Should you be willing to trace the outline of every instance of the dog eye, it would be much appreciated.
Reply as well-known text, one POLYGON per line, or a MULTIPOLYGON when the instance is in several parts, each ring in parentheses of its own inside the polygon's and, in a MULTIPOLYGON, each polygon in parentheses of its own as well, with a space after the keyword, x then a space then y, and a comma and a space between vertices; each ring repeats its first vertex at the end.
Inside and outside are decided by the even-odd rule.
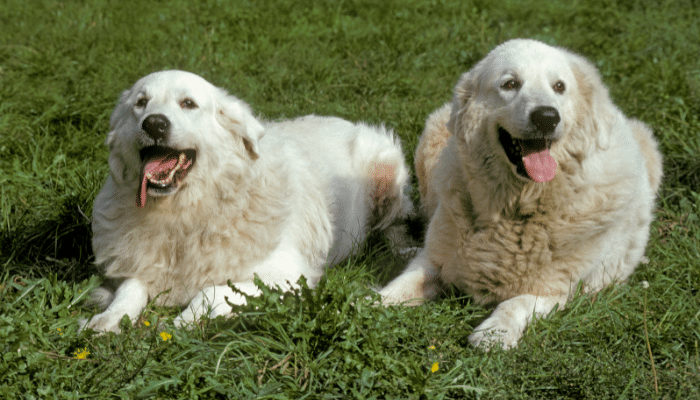
POLYGON ((198 108, 198 106, 193 100, 189 99, 185 99, 180 102, 181 109, 182 108, 190 109, 194 109, 198 108))
POLYGON ((507 90, 516 90, 520 88, 521 87, 521 83, 520 82, 513 79, 511 79, 502 84, 502 89, 507 90))
POLYGON ((135 102, 135 107, 141 108, 146 107, 147 103, 148 103, 148 99, 144 97, 137 100, 136 104, 135 102))
POLYGON ((565 85, 563 82, 559 81, 553 86, 554 91, 561 94, 562 93, 565 91, 565 85))

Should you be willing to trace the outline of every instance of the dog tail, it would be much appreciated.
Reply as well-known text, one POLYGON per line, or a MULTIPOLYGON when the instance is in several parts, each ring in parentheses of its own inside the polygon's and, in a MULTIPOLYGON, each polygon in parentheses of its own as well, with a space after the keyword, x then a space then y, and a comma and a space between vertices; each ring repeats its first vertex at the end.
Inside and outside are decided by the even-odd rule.
POLYGON ((353 150, 356 154, 357 170, 362 171, 366 184, 367 199, 373 212, 373 229, 384 230, 397 220, 407 217, 413 208, 409 195, 410 191, 410 175, 404 157, 400 142, 393 132, 383 127, 373 127, 358 123, 359 131, 354 141, 353 150))

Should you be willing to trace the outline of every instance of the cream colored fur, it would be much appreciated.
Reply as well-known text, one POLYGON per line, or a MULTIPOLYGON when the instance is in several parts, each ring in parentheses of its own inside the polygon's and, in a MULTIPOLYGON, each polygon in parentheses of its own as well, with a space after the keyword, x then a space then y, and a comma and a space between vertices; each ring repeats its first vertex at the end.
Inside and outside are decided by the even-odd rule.
POLYGON ((96 261, 106 277, 118 283, 116 293, 101 287, 93 296, 107 309, 85 324, 94 330, 119 332, 119 322, 125 314, 135 320, 149 301, 168 306, 188 306, 175 321, 176 325, 192 322, 205 313, 214 316, 231 313, 225 298, 237 305, 246 301, 227 286, 228 279, 245 294, 259 293, 253 282, 255 273, 267 284, 287 288, 303 275, 312 288, 322 276, 325 265, 340 261, 357 250, 371 229, 383 229, 409 212, 412 205, 407 195, 408 173, 398 140, 384 128, 351 123, 338 118, 309 116, 289 121, 260 123, 245 103, 194 74, 180 71, 163 71, 146 76, 124 93, 111 118, 111 131, 108 136, 110 174, 93 207, 93 245, 96 261), (167 145, 178 149, 193 148, 198 152, 194 166, 173 194, 158 197, 150 194, 144 208, 135 205, 142 163, 138 150, 154 143, 142 129, 143 120, 154 113, 168 117, 172 130, 167 145), (180 107, 185 98, 197 103, 195 110, 180 107), (146 107, 135 106, 141 97, 149 99, 146 107))
POLYGON ((469 339, 474 345, 486 348, 498 343, 507 348, 514 347, 532 316, 546 315, 558 304, 561 309, 581 280, 585 291, 595 292, 614 282, 627 279, 642 258, 648 238, 655 198, 662 175, 661 157, 650 129, 641 122, 626 118, 611 101, 595 68, 581 56, 536 41, 523 39, 509 41, 497 47, 461 78, 456 87, 453 101, 430 115, 416 152, 416 166, 423 211, 430 221, 423 249, 402 274, 380 291, 386 303, 417 304, 436 295, 443 284, 452 284, 471 295, 478 302, 499 304, 488 319, 475 328, 469 339), (558 166, 554 180, 538 183, 518 175, 498 139, 498 125, 516 134, 525 129, 531 111, 538 106, 553 106, 561 116, 550 151, 558 166), (522 85, 516 90, 506 90, 504 84, 512 78, 522 85), (566 85, 562 93, 553 89, 558 81, 566 85))

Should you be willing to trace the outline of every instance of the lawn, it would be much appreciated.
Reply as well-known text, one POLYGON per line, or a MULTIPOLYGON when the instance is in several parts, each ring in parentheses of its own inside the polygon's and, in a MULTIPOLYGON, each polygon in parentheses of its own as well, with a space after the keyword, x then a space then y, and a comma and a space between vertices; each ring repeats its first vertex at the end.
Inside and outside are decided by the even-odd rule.
POLYGON ((543 1, 430 0, 264 1, 5 1, 0 4, 0 349, 0 398, 134 398, 329 399, 333 398, 420 399, 698 399, 700 372, 700 3, 695 0, 626 1, 618 0, 543 1), (409 163, 427 114, 448 100, 457 78, 496 45, 516 36, 532 38, 580 52, 597 65, 615 103, 627 114, 651 124, 663 151, 665 176, 645 262, 626 284, 575 298, 565 310, 531 324, 517 349, 484 353, 471 347, 465 338, 491 310, 456 292, 417 308, 372 306, 372 288, 384 284, 408 262, 392 254, 383 238, 372 238, 360 255, 331 270, 314 291, 302 286, 295 297, 270 289, 238 310, 238 317, 204 321, 192 330, 175 330, 167 323, 178 311, 150 306, 133 326, 124 319, 122 335, 91 336, 77 333, 77 320, 95 311, 84 306, 87 291, 100 284, 90 245, 91 204, 107 176, 107 150, 104 144, 111 112, 120 93, 142 76, 161 69, 183 69, 197 73, 248 102, 261 119, 283 119, 312 113, 387 125, 401 137, 409 163))

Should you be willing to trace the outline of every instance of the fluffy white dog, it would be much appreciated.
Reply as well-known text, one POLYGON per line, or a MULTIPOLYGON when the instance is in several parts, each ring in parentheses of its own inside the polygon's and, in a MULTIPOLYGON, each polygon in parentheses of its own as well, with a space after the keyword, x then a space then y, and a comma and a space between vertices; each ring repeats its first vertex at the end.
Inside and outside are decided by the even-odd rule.
POLYGON ((102 287, 96 291, 97 300, 107 309, 83 324, 95 330, 119 332, 119 322, 125 314, 135 320, 150 300, 169 306, 187 306, 175 321, 176 325, 191 322, 205 314, 213 317, 230 313, 226 299, 235 304, 244 304, 245 298, 229 289, 228 279, 243 293, 256 294, 255 273, 267 284, 287 288, 303 275, 312 287, 322 276, 325 265, 340 261, 357 250, 371 229, 383 229, 410 211, 408 172, 398 140, 383 128, 351 123, 338 118, 310 116, 283 122, 261 123, 253 116, 247 104, 196 75, 180 71, 166 71, 149 74, 124 93, 111 118, 108 139, 110 176, 93 204, 93 245, 96 261, 106 277, 117 283, 116 294, 102 287))
POLYGON ((563 307, 581 280, 586 291, 595 292, 616 281, 626 280, 643 257, 648 237, 655 197, 662 176, 661 157, 650 129, 639 121, 627 119, 612 102, 595 68, 581 56, 532 40, 513 40, 500 45, 461 78, 455 89, 453 101, 430 115, 416 152, 416 167, 423 211, 430 220, 423 249, 402 274, 381 291, 386 303, 414 302, 434 297, 442 284, 452 284, 471 295, 479 303, 498 303, 494 311, 469 337, 471 343, 486 348, 500 342, 506 349, 515 346, 531 317, 548 314, 557 304, 563 307))

